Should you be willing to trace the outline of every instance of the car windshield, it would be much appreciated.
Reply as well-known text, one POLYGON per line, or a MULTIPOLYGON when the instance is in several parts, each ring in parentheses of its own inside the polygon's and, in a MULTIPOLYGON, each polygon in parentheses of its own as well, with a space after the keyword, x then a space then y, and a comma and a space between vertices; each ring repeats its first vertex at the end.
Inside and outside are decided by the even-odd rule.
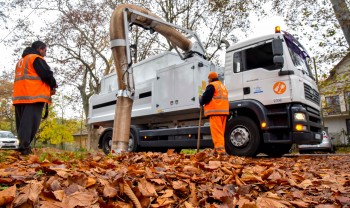
POLYGON ((15 136, 10 132, 0 132, 0 138, 15 138, 15 136))

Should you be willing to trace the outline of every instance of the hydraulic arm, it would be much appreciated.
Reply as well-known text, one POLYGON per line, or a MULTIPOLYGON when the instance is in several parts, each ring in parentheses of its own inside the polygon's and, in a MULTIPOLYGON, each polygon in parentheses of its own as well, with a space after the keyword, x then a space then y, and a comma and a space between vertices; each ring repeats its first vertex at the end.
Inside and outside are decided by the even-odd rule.
POLYGON ((112 140, 112 153, 118 153, 122 151, 126 151, 128 147, 130 130, 131 116, 133 101, 133 97, 135 89, 133 75, 131 70, 132 60, 131 62, 129 35, 129 26, 134 25, 157 32, 164 36, 172 45, 175 49, 180 49, 184 52, 178 54, 183 60, 195 54, 197 55, 204 56, 205 51, 197 35, 193 32, 188 30, 166 22, 162 20, 156 15, 145 9, 131 4, 117 6, 112 15, 110 25, 110 33, 111 47, 116 69, 118 81, 118 87, 117 102, 115 111, 114 128, 112 140), (189 39, 193 37, 197 40, 193 42, 189 39), (181 30, 183 33, 179 32, 177 29, 181 30))

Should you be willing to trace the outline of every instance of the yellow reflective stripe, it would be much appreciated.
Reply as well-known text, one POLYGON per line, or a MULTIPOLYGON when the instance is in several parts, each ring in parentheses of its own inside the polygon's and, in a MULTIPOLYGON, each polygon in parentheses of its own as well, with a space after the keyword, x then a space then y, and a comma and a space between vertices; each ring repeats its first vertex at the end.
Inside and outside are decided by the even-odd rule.
POLYGON ((229 110, 206 110, 205 112, 206 114, 211 113, 229 113, 229 110))
POLYGON ((40 95, 38 96, 16 96, 11 99, 14 100, 31 100, 40 99, 44 99, 51 100, 51 97, 50 96, 40 95))
POLYGON ((41 78, 37 76, 28 76, 24 75, 26 76, 22 76, 20 77, 15 79, 15 83, 16 81, 25 80, 41 80, 41 78))
POLYGON ((215 96, 211 99, 216 100, 221 100, 219 99, 223 100, 227 100, 229 99, 225 96, 215 96))

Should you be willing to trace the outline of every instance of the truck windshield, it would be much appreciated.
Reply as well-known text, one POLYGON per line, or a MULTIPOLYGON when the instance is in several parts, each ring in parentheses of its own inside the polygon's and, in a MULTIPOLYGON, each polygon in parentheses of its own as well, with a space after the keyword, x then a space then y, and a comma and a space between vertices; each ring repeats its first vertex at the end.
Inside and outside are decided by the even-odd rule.
POLYGON ((299 42, 290 35, 288 33, 287 37, 285 34, 285 39, 293 62, 296 68, 300 70, 304 73, 306 74, 313 79, 314 79, 314 77, 312 71, 312 67, 310 66, 311 60, 309 56, 299 42))

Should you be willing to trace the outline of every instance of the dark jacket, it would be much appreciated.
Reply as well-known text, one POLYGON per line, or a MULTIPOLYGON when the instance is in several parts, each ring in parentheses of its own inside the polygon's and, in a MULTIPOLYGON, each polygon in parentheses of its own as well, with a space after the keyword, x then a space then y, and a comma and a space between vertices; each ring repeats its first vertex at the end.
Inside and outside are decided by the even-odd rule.
MULTIPOLYGON (((55 79, 53 76, 53 73, 48 65, 45 60, 38 58, 36 58, 33 65, 35 70, 38 75, 42 80, 44 82, 49 85, 51 89, 57 88, 58 87, 55 79)), ((34 48, 28 47, 23 51, 22 57, 24 57, 29 54, 36 54, 40 55, 40 53, 36 50, 34 48)))
MULTIPOLYGON (((209 84, 206 88, 206 89, 201 98, 200 101, 199 100, 201 106, 208 104, 212 99, 215 91, 215 87, 213 85, 209 84)), ((219 79, 214 79, 211 81, 216 81, 219 79)))

